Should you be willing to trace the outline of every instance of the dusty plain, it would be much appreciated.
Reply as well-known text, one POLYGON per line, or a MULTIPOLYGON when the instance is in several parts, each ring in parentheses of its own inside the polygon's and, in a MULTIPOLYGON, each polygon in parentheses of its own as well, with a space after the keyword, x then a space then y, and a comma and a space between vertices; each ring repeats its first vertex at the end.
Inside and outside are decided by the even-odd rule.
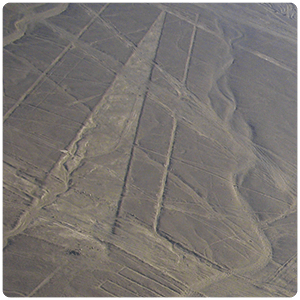
POLYGON ((144 297, 198 297, 235 296, 285 297, 295 295, 297 288, 296 206, 297 104, 297 11, 293 4, 134 3, 110 4, 8 3, 3 9, 3 291, 7 297, 91 297, 95 296, 144 297))

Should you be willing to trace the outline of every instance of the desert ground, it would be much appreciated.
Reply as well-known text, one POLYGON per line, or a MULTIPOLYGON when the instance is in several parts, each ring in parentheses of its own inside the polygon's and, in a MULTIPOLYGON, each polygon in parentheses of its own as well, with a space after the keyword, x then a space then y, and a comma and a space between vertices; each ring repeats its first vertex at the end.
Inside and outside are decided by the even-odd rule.
POLYGON ((158 3, 7 3, 3 9, 3 292, 10 297, 285 297, 294 296, 297 290, 296 261, 297 111, 297 12, 294 4, 158 3))

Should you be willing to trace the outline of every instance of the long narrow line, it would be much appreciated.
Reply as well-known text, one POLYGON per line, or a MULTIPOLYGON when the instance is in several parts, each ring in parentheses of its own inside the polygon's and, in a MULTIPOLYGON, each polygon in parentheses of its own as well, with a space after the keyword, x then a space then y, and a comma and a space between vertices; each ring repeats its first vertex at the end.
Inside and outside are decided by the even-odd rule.
POLYGON ((159 231, 158 234, 165 239, 182 251, 191 255, 196 258, 202 263, 203 263, 207 266, 231 276, 232 272, 228 267, 224 265, 220 265, 217 263, 200 254, 195 251, 189 249, 185 246, 178 242, 177 242, 174 240, 167 234, 161 231, 159 231))
POLYGON ((269 279, 268 277, 268 280, 274 281, 278 275, 280 272, 281 274, 281 271, 289 265, 293 260, 297 258, 297 254, 295 254, 290 258, 285 262, 285 263, 280 266, 272 276, 271 275, 269 279))
POLYGON ((48 67, 37 79, 26 91, 19 99, 6 113, 3 118, 3 122, 5 122, 15 110, 23 101, 35 88, 46 76, 47 74, 57 63, 69 50, 72 47, 72 43, 71 43, 64 48, 64 49, 48 67))
POLYGON ((148 93, 148 91, 146 91, 144 96, 140 112, 134 137, 131 149, 128 163, 124 178, 124 182, 122 188, 121 194, 117 205, 116 215, 114 223, 112 227, 112 233, 115 234, 115 230, 117 226, 117 219, 119 216, 122 202, 126 191, 129 173, 130 173, 131 165, 133 157, 134 150, 138 134, 141 118, 143 114, 145 103, 148 93))
POLYGON ((191 37, 188 53, 187 60, 185 67, 183 78, 182 82, 184 83, 182 84, 186 84, 186 83, 188 72, 189 67, 192 53, 193 48, 195 40, 196 31, 197 29, 197 25, 199 17, 199 13, 198 15, 197 13, 195 21, 195 25, 193 27, 193 31, 191 37))
MULTIPOLYGON (((47 68, 36 80, 26 91, 19 99, 6 113, 3 117, 3 124, 15 110, 24 100, 36 87, 47 75, 52 68, 59 62, 66 53, 70 50, 73 45, 73 41, 66 46, 63 50, 52 62, 47 68)), ((91 25, 104 10, 108 5, 109 4, 105 4, 101 9, 96 16, 93 17, 82 29, 75 37, 75 40, 80 38, 81 36, 91 25)))
MULTIPOLYGON (((128 46, 130 47, 137 48, 137 46, 133 43, 123 34, 117 29, 114 25, 107 21, 99 15, 97 13, 97 16, 98 18, 104 25, 106 27, 113 31, 114 34, 128 46)), ((83 6, 90 11, 91 14, 96 14, 92 9, 90 9, 83 4, 81 5, 83 6)))
MULTIPOLYGON (((132 145, 129 159, 127 167, 125 174, 124 181, 122 188, 122 190, 117 206, 115 220, 112 227, 112 234, 115 234, 115 231, 118 223, 118 219, 120 212, 121 207, 126 190, 129 173, 131 168, 131 164, 136 143, 140 124, 141 118, 143 114, 146 99, 148 95, 149 88, 148 86, 152 76, 153 70, 155 65, 153 62, 149 73, 149 74, 147 86, 141 107, 140 113, 138 118, 137 125, 132 145)), ((161 38, 163 29, 163 25, 158 40, 158 41, 156 50, 154 54, 153 61, 155 61, 161 38)), ((164 26, 166 15, 164 12, 162 23, 164 26)), ((148 32, 150 32, 155 23, 154 21, 154 23, 151 27, 148 32)))
POLYGON ((3 37, 3 47, 4 47, 17 40, 23 37, 27 28, 29 24, 35 22, 58 15, 65 11, 68 6, 68 3, 63 3, 53 8, 40 13, 36 13, 32 12, 28 14, 25 13, 25 16, 14 24, 16 30, 7 36, 3 37))
POLYGON ((51 280, 51 278, 64 266, 62 265, 59 266, 49 275, 35 288, 27 295, 27 297, 31 297, 33 295, 42 287, 51 280))
POLYGON ((166 158, 167 158, 164 167, 164 169, 162 177, 160 189, 157 198, 158 203, 157 204, 157 208, 154 220, 153 227, 154 231, 157 232, 158 224, 163 202, 164 193, 167 180, 167 177, 170 165, 172 153, 173 151, 175 141, 175 137, 177 128, 177 121, 174 115, 173 117, 173 125, 170 139, 169 146, 166 158))
MULTIPOLYGON (((29 209, 24 211, 18 220, 14 228, 7 232, 3 234, 4 245, 6 244, 9 237, 14 236, 18 234, 26 229, 34 214, 36 212, 44 205, 40 203, 39 198, 35 197, 29 209)), ((98 108, 99 104, 93 109, 94 110, 90 113, 89 117, 85 120, 83 125, 77 133, 76 137, 71 141, 68 148, 72 149, 81 138, 84 131, 91 126, 91 121, 92 117, 95 113, 98 108)), ((52 167, 48 172, 46 178, 51 177, 52 171, 66 159, 66 155, 58 160, 52 167)), ((80 37, 96 19, 96 15, 80 32, 77 37, 80 37)), ((107 3, 97 14, 101 14, 108 5, 107 3)), ((44 193, 41 199, 44 197, 48 197, 50 193, 46 192, 48 193, 44 193)), ((70 43, 63 52, 66 54, 68 46, 72 47, 72 43, 70 43)), ((46 70, 40 77, 44 75, 45 76, 39 80, 42 80, 47 74, 46 70)), ((3 122, 6 120, 13 111, 12 110, 3 122)), ((25 95, 23 100, 20 103, 24 100, 27 95, 25 95)), ((18 105, 13 108, 16 109, 18 105)), ((38 84, 38 82, 35 83, 38 84)))
POLYGON ((158 292, 155 291, 150 289, 151 288, 148 288, 137 281, 135 281, 135 280, 120 273, 118 273, 118 275, 137 285, 141 287, 146 290, 150 291, 152 293, 156 294, 158 296, 162 296, 163 298, 163 295, 158 293, 158 292))
POLYGON ((218 38, 221 38, 217 33, 207 27, 200 24, 196 24, 191 20, 187 17, 179 13, 181 12, 177 11, 174 11, 169 7, 162 3, 154 3, 155 6, 165 12, 178 18, 194 26, 195 24, 196 26, 196 27, 201 29, 202 30, 207 32, 218 38))
MULTIPOLYGON (((13 229, 8 232, 4 233, 4 240, 3 244, 6 245, 8 237, 14 236, 25 230, 32 219, 32 216, 43 207, 46 203, 50 204, 44 199, 52 197, 54 193, 50 187, 50 190, 44 189, 44 193, 42 197, 43 202, 41 204, 38 198, 35 198, 32 204, 29 209, 24 212, 20 217, 17 223, 13 229)), ((79 140, 81 140, 84 133, 88 129, 93 126, 93 118, 99 111, 105 101, 105 98, 111 93, 114 86, 118 80, 119 76, 116 76, 113 82, 101 99, 91 112, 84 122, 83 125, 77 133, 75 137, 69 144, 68 148, 68 152, 73 153, 79 140)), ((48 172, 47 179, 52 177, 56 180, 63 181, 53 174, 56 168, 60 168, 63 164, 68 158, 70 154, 69 153, 61 157, 52 167, 48 172)), ((164 23, 166 14, 163 11, 158 18, 159 22, 164 23)), ((148 77, 148 83, 150 79, 155 64, 152 64, 152 68, 148 77)), ((149 32, 157 25, 155 21, 154 24, 150 27, 149 32)), ((157 48, 153 56, 155 57, 157 52, 157 48)), ((114 227, 116 226, 117 220, 115 219, 114 227)), ((132 54, 136 56, 136 51, 132 54)), ((105 7, 101 10, 103 11, 105 7)), ((132 55, 130 59, 132 60, 132 55)), ((143 43, 143 40, 140 42, 143 43)), ((161 37, 161 30, 160 35, 161 37)))

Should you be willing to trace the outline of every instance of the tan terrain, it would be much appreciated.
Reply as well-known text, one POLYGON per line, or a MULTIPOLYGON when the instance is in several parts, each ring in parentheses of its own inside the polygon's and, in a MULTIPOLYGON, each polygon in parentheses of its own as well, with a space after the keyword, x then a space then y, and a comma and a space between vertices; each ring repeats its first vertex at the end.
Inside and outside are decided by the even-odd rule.
POLYGON ((109 4, 9 3, 3 7, 3 123, 3 291, 6 296, 61 297, 113 297, 239 296, 282 297, 295 295, 297 289, 296 200, 297 56, 297 12, 294 4, 203 4, 191 3, 109 4))

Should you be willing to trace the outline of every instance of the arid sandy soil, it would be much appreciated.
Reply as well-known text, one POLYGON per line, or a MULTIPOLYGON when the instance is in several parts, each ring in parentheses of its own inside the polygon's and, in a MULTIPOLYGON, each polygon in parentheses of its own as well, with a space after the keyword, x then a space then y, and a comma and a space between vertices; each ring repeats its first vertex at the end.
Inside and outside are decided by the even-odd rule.
POLYGON ((205 296, 281 296, 293 296, 296 292, 296 131, 297 125, 296 98, 296 7, 291 4, 167 4, 95 4, 21 4, 11 3, 4 6, 3 71, 4 80, 3 121, 3 220, 4 224, 3 281, 4 294, 8 296, 60 297, 125 296, 205 296))

